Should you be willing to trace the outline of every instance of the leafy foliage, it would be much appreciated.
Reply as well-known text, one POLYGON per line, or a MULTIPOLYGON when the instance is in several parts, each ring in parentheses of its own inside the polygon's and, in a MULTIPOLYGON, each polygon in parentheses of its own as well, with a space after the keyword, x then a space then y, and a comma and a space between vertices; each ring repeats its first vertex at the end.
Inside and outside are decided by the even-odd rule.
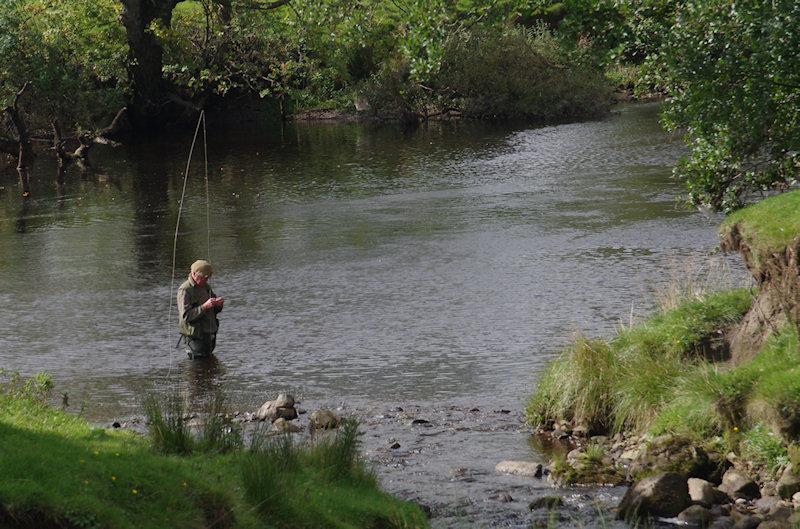
POLYGON ((610 89, 599 70, 586 63, 567 57, 546 28, 539 26, 534 29, 510 28, 504 31, 490 30, 474 30, 466 34, 453 37, 447 43, 438 81, 441 85, 452 90, 464 101, 454 106, 461 107, 466 115, 474 117, 504 117, 548 119, 579 116, 592 116, 608 109, 610 101, 610 89))
MULTIPOLYGON (((148 22, 143 38, 156 44, 147 57, 133 56, 123 26, 119 23, 122 4, 119 0, 55 3, 44 0, 15 0, 0 7, 0 52, 3 57, 0 97, 7 104, 25 82, 32 82, 25 101, 35 101, 36 114, 30 113, 29 128, 49 128, 48 120, 55 116, 82 129, 102 123, 126 103, 139 101, 134 92, 142 89, 158 108, 152 91, 167 90, 198 107, 207 107, 224 99, 251 101, 264 98, 278 102, 284 116, 294 107, 352 109, 354 97, 366 98, 375 113, 415 116, 434 113, 466 103, 491 106, 469 115, 551 117, 536 104, 558 109, 554 114, 586 115, 583 96, 600 100, 606 96, 595 85, 596 72, 579 60, 568 58, 553 38, 546 54, 558 55, 557 66, 568 66, 561 75, 549 75, 544 83, 529 84, 526 70, 536 54, 543 56, 540 30, 536 39, 527 38, 513 22, 522 20, 523 3, 518 0, 477 1, 369 0, 296 0, 272 10, 263 2, 204 0, 178 2, 167 18, 162 13, 148 22), (478 64, 484 73, 470 95, 449 85, 451 81, 466 86, 471 80, 463 75, 478 64), (148 88, 139 88, 129 75, 140 70, 161 72, 163 83, 146 78, 148 88), (498 91, 492 72, 512 73, 517 88, 498 91), (467 45, 480 44, 486 50, 472 58, 467 45), (442 83, 443 67, 451 77, 442 83), (152 71, 140 66, 146 59, 152 71)), ((137 15, 127 10, 125 20, 137 15)))
POLYGON ((27 81, 31 83, 23 103, 32 127, 50 126, 42 120, 58 117, 65 123, 89 124, 107 119, 123 104, 127 91, 123 57, 126 52, 121 28, 115 21, 118 9, 115 0, 78 0, 57 4, 43 0, 15 0, 0 4, 0 81, 0 103, 7 105, 27 81), (35 102, 36 113, 30 111, 34 106, 27 102, 35 102))
POLYGON ((529 0, 518 8, 531 19, 549 20, 560 36, 576 50, 585 45, 598 62, 607 66, 624 62, 645 65, 639 89, 664 92, 668 97, 663 121, 669 130, 685 132, 691 153, 675 167, 675 177, 685 184, 687 203, 727 212, 741 207, 756 194, 768 194, 795 186, 800 168, 797 146, 800 138, 800 114, 797 109, 800 95, 800 5, 792 0, 765 2, 754 0, 579 0, 564 2, 529 0))
POLYGON ((687 1, 675 15, 674 22, 661 49, 650 58, 651 74, 662 82, 670 97, 666 108, 665 123, 670 130, 685 130, 692 154, 676 167, 676 176, 685 182, 690 203, 727 211, 741 207, 752 192, 769 192, 793 185, 800 170, 800 162, 796 150, 800 136, 800 114, 798 104, 800 93, 800 5, 790 0, 763 2, 755 0, 715 1, 710 2, 687 1))

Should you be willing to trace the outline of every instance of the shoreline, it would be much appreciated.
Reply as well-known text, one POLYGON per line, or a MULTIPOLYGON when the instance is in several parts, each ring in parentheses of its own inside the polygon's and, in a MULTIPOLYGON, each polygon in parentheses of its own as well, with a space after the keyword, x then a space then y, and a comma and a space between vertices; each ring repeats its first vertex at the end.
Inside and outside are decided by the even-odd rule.
MULTIPOLYGON (((583 527, 591 527, 599 503, 605 511, 612 509, 624 492, 622 488, 601 487, 603 498, 593 495, 590 488, 582 487, 578 495, 573 487, 555 488, 546 478, 497 470, 499 462, 515 461, 542 465, 536 446, 531 443, 533 432, 524 422, 524 411, 500 406, 471 406, 443 403, 434 406, 413 404, 339 405, 329 409, 343 418, 356 418, 360 425, 361 456, 374 467, 382 490, 401 499, 421 506, 430 516, 431 526, 439 529, 469 526, 527 529, 538 520, 542 522, 556 512, 561 519, 580 520, 583 527), (558 506, 553 509, 551 499, 559 496, 558 506)), ((308 428, 311 414, 318 409, 316 402, 298 403, 298 417, 288 422, 301 430, 291 435, 300 442, 309 441, 308 428)), ((268 425, 254 418, 255 410, 229 414, 245 431, 268 425)), ((120 426, 146 433, 142 418, 120 426)))
POLYGON ((559 488, 573 485, 622 486, 628 490, 619 505, 613 510, 619 519, 666 519, 700 527, 757 527, 770 528, 795 527, 800 521, 800 478, 794 475, 792 463, 774 471, 737 456, 732 452, 721 454, 679 436, 665 435, 654 437, 627 432, 610 436, 598 435, 587 437, 582 430, 574 431, 568 423, 563 422, 551 429, 539 429, 534 434, 544 446, 550 448, 549 461, 544 470, 547 480, 559 488), (643 501, 641 488, 653 487, 653 481, 676 475, 682 483, 669 490, 649 491, 645 494, 667 494, 673 510, 659 512, 650 510, 655 501, 648 496, 643 501), (685 494, 687 502, 675 500, 685 494))

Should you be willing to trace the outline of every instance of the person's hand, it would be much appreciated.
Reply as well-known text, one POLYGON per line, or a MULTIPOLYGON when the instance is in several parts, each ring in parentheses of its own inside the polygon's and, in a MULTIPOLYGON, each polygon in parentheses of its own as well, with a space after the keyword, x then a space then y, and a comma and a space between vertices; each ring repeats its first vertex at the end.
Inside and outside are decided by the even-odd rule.
POLYGON ((215 307, 215 303, 214 298, 209 298, 201 305, 201 309, 207 311, 212 309, 215 307))
POLYGON ((224 302, 224 298, 218 297, 220 298, 214 298, 214 306, 222 310, 224 302))

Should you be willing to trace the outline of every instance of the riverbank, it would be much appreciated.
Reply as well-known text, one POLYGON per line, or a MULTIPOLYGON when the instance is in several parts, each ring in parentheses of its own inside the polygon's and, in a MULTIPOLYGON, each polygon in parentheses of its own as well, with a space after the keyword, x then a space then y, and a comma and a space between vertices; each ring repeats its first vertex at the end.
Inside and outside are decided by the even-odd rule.
MULTIPOLYGON (((752 276, 755 288, 723 291, 686 290, 680 301, 665 305, 651 319, 622 329, 610 339, 578 338, 542 375, 526 409, 528 421, 539 433, 572 443, 570 451, 553 456, 551 479, 560 484, 601 483, 633 485, 665 472, 682 476, 677 487, 688 496, 687 478, 703 479, 706 498, 691 497, 684 507, 697 502, 705 510, 694 513, 706 521, 757 515, 776 523, 786 523, 800 504, 795 447, 798 431, 798 326, 798 263, 800 191, 772 197, 730 216, 720 228, 721 248, 740 252, 752 276)), ((622 517, 633 513, 620 505, 622 517)), ((647 509, 642 507, 636 516, 647 516, 647 509)))
POLYGON ((294 444, 288 437, 253 437, 245 450, 235 428, 228 428, 217 415, 208 415, 196 435, 190 432, 182 414, 172 416, 167 408, 156 412, 157 419, 148 404, 149 425, 147 437, 132 431, 95 427, 78 417, 45 405, 44 398, 52 386, 49 376, 41 374, 26 381, 12 375, 0 393, 0 451, 8 456, 0 459, 0 523, 5 527, 23 528, 62 527, 144 528, 149 527, 196 528, 316 527, 358 528, 365 527, 428 527, 427 519, 419 507, 380 491, 374 476, 363 464, 356 450, 356 422, 344 422, 336 433, 309 445, 294 444))

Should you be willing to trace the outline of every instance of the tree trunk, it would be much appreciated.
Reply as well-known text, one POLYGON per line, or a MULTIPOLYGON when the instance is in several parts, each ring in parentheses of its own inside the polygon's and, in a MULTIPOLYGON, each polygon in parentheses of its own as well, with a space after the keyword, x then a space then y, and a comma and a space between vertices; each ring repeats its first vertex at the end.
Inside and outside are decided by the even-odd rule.
POLYGON ((32 142, 24 120, 19 110, 19 100, 30 83, 26 83, 23 87, 15 96, 12 106, 8 106, 4 108, 4 112, 8 115, 15 133, 18 144, 18 163, 17 168, 19 175, 23 196, 28 196, 30 192, 30 169, 33 163, 34 155, 32 142))
POLYGON ((132 83, 134 95, 130 111, 130 118, 135 128, 144 129, 163 126, 171 117, 169 112, 170 102, 169 93, 173 90, 164 79, 162 74, 163 60, 163 50, 156 37, 148 29, 149 25, 156 20, 169 27, 173 8, 177 5, 178 0, 121 0, 122 6, 120 21, 124 26, 129 47, 129 61, 128 70, 132 83))

